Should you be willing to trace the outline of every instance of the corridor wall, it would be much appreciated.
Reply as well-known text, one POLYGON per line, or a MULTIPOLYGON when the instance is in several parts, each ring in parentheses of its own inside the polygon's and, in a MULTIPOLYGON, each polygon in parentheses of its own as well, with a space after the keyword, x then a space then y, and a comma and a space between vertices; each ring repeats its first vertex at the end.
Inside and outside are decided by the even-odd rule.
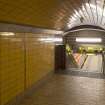
MULTIPOLYGON (((43 34, 22 33, 8 33, 0 32, 0 105, 4 105, 12 100, 17 96, 22 93, 24 93, 25 90, 30 88, 36 83, 44 77, 50 72, 53 70, 54 70, 54 44, 50 44, 42 42, 38 39, 43 38, 43 34)), ((47 36, 45 35, 44 35, 45 38, 47 36)))
POLYGON ((26 51, 26 68, 27 72, 26 73, 27 87, 30 87, 31 86, 36 82, 46 75, 46 73, 51 72, 49 71, 54 70, 54 44, 48 43, 43 42, 43 40, 41 43, 40 39, 45 38, 47 38, 47 36, 43 36, 42 34, 38 35, 32 34, 27 34, 25 35, 26 51))

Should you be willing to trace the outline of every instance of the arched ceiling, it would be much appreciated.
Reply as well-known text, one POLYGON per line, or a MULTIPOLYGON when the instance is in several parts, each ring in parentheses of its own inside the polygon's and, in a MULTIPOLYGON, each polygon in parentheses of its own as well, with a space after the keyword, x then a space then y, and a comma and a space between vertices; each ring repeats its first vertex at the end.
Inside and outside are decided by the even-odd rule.
POLYGON ((87 25, 81 25, 79 26, 75 26, 71 28, 68 30, 66 31, 69 32, 81 30, 86 29, 90 30, 88 29, 93 30, 98 30, 102 31, 100 30, 105 31, 105 29, 99 26, 87 25))
POLYGON ((37 27, 53 29, 59 30, 63 30, 64 31, 72 28, 73 27, 81 25, 90 25, 97 26, 101 27, 105 29, 105 0, 16 0, 0 0, 0 22, 16 23, 17 24, 29 25, 37 27))

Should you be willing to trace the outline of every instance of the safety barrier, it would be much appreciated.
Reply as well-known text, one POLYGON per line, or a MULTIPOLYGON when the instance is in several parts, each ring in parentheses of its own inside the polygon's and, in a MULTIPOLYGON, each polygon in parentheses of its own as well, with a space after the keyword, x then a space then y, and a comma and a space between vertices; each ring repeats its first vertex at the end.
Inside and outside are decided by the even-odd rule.
POLYGON ((78 68, 77 62, 76 61, 73 55, 71 54, 72 55, 68 55, 66 59, 66 68, 78 68))
POLYGON ((88 56, 89 55, 83 54, 75 54, 73 55, 76 62, 79 68, 82 68, 88 56))
POLYGON ((88 55, 86 55, 82 63, 81 64, 81 69, 82 69, 88 57, 88 55))

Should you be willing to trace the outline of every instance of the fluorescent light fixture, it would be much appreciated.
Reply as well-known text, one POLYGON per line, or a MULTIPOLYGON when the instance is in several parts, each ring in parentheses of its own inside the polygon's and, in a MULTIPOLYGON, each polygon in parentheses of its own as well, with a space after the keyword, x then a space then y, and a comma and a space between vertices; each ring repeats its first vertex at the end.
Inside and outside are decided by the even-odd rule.
POLYGON ((87 3, 86 2, 86 6, 91 7, 94 9, 96 9, 96 5, 91 4, 87 3))
POLYGON ((79 12, 76 10, 75 9, 75 14, 78 16, 80 16, 79 12))
POLYGON ((16 34, 12 32, 0 32, 0 35, 3 36, 14 36, 16 34))
POLYGON ((39 41, 48 42, 63 42, 63 39, 61 38, 40 38, 39 41))
POLYGON ((77 42, 90 43, 98 43, 102 42, 102 39, 100 38, 76 38, 76 42, 77 42))

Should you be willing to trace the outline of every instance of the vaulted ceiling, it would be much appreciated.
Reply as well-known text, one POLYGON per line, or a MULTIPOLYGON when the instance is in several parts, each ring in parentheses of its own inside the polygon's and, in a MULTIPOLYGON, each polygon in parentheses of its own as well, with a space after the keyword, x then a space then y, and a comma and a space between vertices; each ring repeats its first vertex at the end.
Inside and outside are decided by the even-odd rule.
POLYGON ((73 27, 81 25, 90 25, 99 26, 103 28, 105 28, 105 0, 16 0, 0 0, 0 22, 16 23, 17 24, 29 25, 42 28, 46 28, 60 30, 67 30, 73 27))

